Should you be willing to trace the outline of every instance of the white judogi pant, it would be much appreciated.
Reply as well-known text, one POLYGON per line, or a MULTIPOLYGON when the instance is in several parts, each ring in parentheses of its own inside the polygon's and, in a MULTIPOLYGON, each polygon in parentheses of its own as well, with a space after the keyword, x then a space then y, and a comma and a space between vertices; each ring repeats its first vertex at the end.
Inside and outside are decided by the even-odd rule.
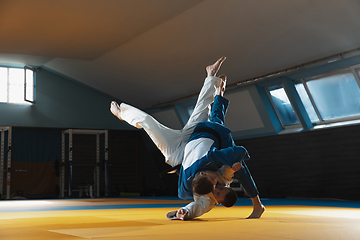
POLYGON ((190 137, 194 129, 199 122, 207 121, 210 113, 211 105, 214 100, 215 94, 220 87, 221 79, 217 77, 207 77, 198 97, 194 110, 185 126, 180 130, 175 130, 167 127, 160 123, 150 115, 134 107, 124 103, 120 103, 120 117, 131 125, 139 129, 143 128, 165 157, 165 162, 171 166, 175 166, 182 163, 186 144, 190 137))

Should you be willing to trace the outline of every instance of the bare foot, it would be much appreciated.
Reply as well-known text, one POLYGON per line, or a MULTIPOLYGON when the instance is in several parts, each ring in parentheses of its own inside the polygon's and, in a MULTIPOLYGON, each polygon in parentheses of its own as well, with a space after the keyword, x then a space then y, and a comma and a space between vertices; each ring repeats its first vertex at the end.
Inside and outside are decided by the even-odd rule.
POLYGON ((110 110, 112 113, 114 115, 121 120, 123 120, 120 116, 120 108, 118 104, 114 101, 112 101, 111 104, 110 110))
POLYGON ((207 70, 208 77, 211 76, 216 76, 217 73, 220 68, 221 64, 226 60, 226 57, 222 57, 220 58, 213 64, 206 67, 206 72, 207 70))
POLYGON ((260 207, 254 207, 253 211, 249 217, 246 218, 248 219, 256 219, 260 218, 264 211, 265 211, 265 207, 263 205, 260 207))

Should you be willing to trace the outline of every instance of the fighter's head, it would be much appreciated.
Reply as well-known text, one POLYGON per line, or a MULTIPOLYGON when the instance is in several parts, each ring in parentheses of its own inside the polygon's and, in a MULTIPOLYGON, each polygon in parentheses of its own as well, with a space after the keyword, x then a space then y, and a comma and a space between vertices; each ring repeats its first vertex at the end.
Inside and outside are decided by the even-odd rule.
POLYGON ((193 191, 195 193, 202 195, 212 192, 214 196, 218 203, 226 207, 230 207, 234 205, 237 201, 238 197, 236 193, 232 188, 219 184, 217 184, 219 177, 217 173, 213 171, 208 170, 208 171, 201 172, 197 175, 195 177, 192 183, 193 191))
POLYGON ((209 171, 203 171, 196 175, 192 183, 193 192, 198 194, 201 195, 207 194, 213 191, 214 188, 217 182, 219 177, 217 173, 213 171, 207 170, 209 171))
POLYGON ((238 197, 236 193, 232 188, 221 185, 217 185, 213 190, 214 197, 215 197, 218 203, 226 207, 232 207, 237 201, 238 197))

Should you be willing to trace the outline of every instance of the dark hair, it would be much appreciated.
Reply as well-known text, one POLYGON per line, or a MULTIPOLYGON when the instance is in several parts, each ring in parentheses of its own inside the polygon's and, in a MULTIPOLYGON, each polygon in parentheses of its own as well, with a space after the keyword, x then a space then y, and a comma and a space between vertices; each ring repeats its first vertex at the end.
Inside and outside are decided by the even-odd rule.
POLYGON ((214 186, 212 182, 204 175, 199 174, 197 175, 196 175, 192 182, 192 184, 193 192, 198 194, 200 195, 204 195, 210 193, 214 188, 214 186))
POLYGON ((237 201, 238 197, 235 191, 231 188, 229 188, 229 192, 225 195, 224 200, 221 204, 226 207, 232 207, 237 201))

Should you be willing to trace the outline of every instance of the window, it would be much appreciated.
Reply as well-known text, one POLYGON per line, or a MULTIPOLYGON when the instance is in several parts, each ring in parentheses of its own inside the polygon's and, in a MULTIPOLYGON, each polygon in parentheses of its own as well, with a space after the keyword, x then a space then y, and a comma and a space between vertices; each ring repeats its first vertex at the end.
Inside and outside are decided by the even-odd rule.
POLYGON ((7 80, 8 72, 7 68, 1 68, 0 66, 0 102, 7 102, 8 97, 7 96, 8 82, 7 80))
POLYGON ((22 68, 14 68, 0 67, 0 102, 20 104, 29 104, 34 103, 35 99, 34 88, 35 90, 34 71, 28 67, 22 68))
POLYGON ((278 86, 273 86, 268 88, 269 94, 275 110, 281 122, 284 127, 296 125, 300 124, 299 123, 299 121, 295 113, 287 95, 282 85, 276 85, 278 86))
POLYGON ((308 114, 312 122, 337 121, 340 119, 360 118, 360 91, 359 86, 350 68, 325 75, 315 77, 308 79, 304 79, 299 82, 295 83, 296 88, 308 114))

